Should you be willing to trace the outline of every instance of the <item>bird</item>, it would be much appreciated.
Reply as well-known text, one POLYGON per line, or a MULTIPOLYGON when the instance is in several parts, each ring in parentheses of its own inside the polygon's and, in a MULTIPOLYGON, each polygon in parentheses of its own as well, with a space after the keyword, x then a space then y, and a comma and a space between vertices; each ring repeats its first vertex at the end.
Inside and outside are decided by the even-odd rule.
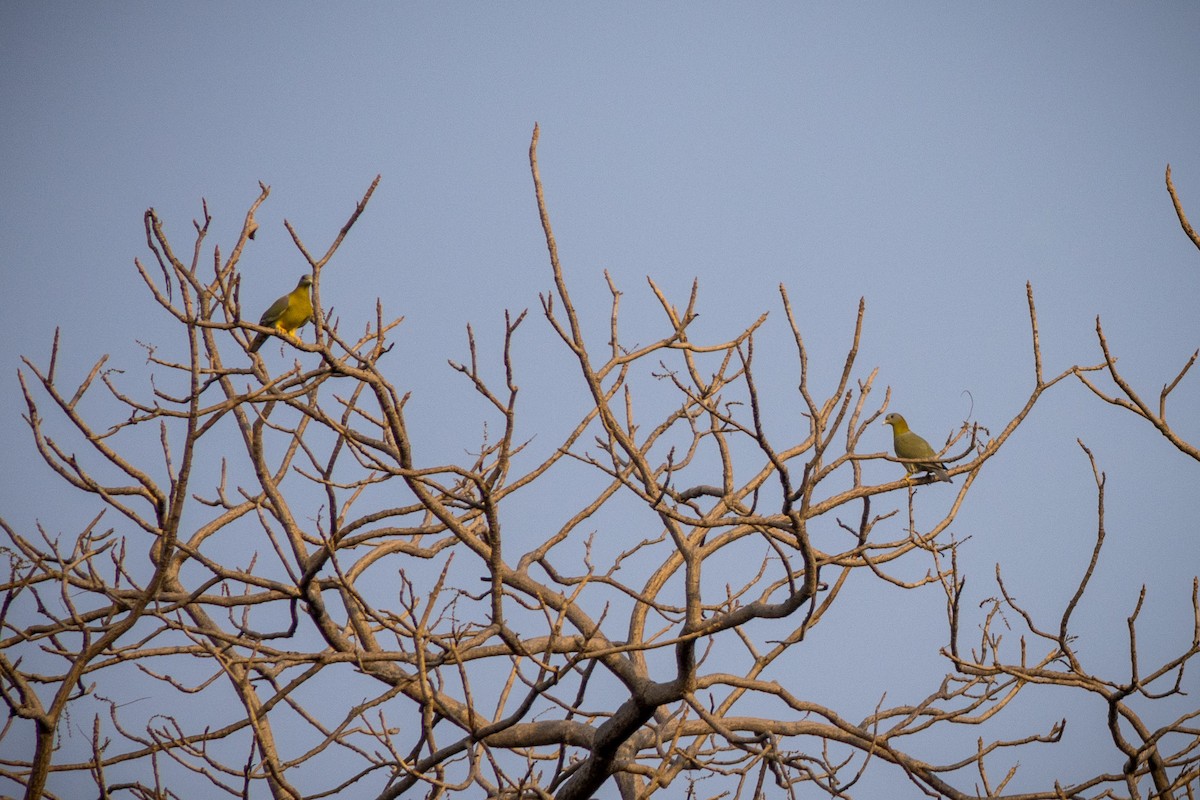
MULTIPOLYGON (((292 292, 277 299, 263 314, 259 321, 260 325, 274 328, 277 332, 290 336, 304 325, 312 321, 313 315, 313 308, 309 291, 312 284, 311 276, 306 274, 302 276, 296 287, 292 292)), ((256 334, 248 349, 250 353, 257 352, 269 335, 261 332, 256 334)))
POLYGON ((915 473, 921 471, 931 474, 939 481, 952 482, 943 463, 936 459, 936 453, 926 440, 911 431, 904 417, 896 413, 890 413, 885 417, 884 424, 893 426, 894 448, 897 457, 904 459, 930 459, 926 461, 913 461, 904 463, 907 472, 906 481, 915 473))

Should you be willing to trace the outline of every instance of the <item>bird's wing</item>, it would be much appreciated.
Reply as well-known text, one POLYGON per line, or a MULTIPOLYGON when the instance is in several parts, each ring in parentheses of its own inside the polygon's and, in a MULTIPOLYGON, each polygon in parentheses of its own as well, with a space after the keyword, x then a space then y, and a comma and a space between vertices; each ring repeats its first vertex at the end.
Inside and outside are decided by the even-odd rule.
POLYGON ((290 294, 279 298, 265 311, 260 319, 259 324, 265 326, 273 326, 283 315, 288 308, 290 299, 290 294))
POLYGON ((935 457, 935 452, 925 439, 914 433, 909 432, 895 437, 896 454, 902 458, 908 459, 929 458, 935 457))

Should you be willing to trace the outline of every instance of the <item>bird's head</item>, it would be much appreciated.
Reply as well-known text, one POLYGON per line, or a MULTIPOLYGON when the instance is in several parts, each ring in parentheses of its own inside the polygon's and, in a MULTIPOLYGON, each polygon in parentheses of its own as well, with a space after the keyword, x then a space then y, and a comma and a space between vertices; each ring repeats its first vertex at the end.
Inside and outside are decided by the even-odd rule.
POLYGON ((904 417, 896 413, 890 413, 885 417, 884 424, 892 426, 894 433, 903 433, 909 430, 908 425, 904 417))
POLYGON ((298 288, 302 287, 306 288, 311 287, 312 283, 312 279, 310 275, 306 274, 301 277, 297 287, 298 288))

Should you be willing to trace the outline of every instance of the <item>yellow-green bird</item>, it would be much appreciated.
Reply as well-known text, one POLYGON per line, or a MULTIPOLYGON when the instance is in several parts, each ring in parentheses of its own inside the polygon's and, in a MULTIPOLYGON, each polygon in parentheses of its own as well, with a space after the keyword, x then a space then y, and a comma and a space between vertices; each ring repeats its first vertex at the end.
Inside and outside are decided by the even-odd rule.
POLYGON ((894 450, 897 457, 904 459, 930 459, 926 461, 915 461, 903 463, 909 476, 922 471, 931 474, 939 481, 952 482, 942 462, 936 460, 936 453, 925 439, 912 432, 903 416, 895 413, 890 413, 885 417, 884 424, 893 426, 894 450))
MULTIPOLYGON (((302 277, 294 290, 278 299, 267 309, 259 320, 259 324, 266 327, 272 327, 279 333, 290 336, 302 326, 312 321, 313 309, 309 290, 312 284, 311 276, 306 274, 302 277)), ((249 352, 256 352, 268 338, 267 333, 257 333, 249 347, 249 352)))

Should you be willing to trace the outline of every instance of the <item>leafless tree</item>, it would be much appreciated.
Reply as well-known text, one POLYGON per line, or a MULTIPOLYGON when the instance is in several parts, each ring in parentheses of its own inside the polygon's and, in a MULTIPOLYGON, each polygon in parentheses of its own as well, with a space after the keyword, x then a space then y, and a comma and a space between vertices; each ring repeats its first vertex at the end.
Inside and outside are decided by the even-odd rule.
POLYGON ((928 479, 865 482, 864 462, 898 459, 859 448, 889 404, 856 363, 866 307, 861 304, 836 385, 822 394, 810 381, 808 348, 784 287, 779 293, 796 361, 768 366, 797 374, 792 424, 781 424, 760 392, 755 347, 766 313, 727 341, 695 341, 698 289, 679 307, 651 280, 649 289, 661 309, 661 338, 632 345, 621 336, 621 292, 612 280, 608 342, 589 341, 559 257, 538 169, 536 127, 529 158, 554 283, 539 309, 570 359, 588 403, 566 436, 545 445, 545 430, 523 415, 514 342, 527 315, 508 316, 497 360, 483 357, 469 328, 467 359, 450 364, 490 410, 476 453, 461 463, 431 462, 414 443, 404 393, 387 369, 397 327, 381 305, 361 336, 346 335, 321 307, 320 275, 371 199, 378 178, 319 258, 286 226, 314 277, 315 340, 273 340, 295 360, 280 373, 245 348, 261 328, 241 315, 238 266, 270 189, 263 185, 231 253, 206 255, 207 206, 188 257, 177 255, 153 209, 144 218, 151 263, 136 265, 154 302, 178 320, 182 357, 148 351, 155 381, 144 397, 123 388, 102 357, 77 386, 60 377, 58 340, 46 366, 24 360, 25 417, 42 458, 69 486, 95 497, 101 512, 73 538, 4 527, 10 564, 0 619, 0 685, 10 713, 0 744, 0 779, 31 797, 244 797, 500 797, 852 797, 867 771, 882 771, 934 798, 1194 797, 1200 782, 1200 710, 1185 710, 1155 727, 1144 707, 1180 708, 1183 669, 1200 651, 1200 610, 1176 655, 1160 664, 1142 664, 1136 646, 1140 603, 1128 616, 1129 663, 1120 675, 1092 675, 1075 654, 1071 625, 1104 544, 1105 477, 1090 454, 1098 498, 1095 551, 1068 606, 1051 614, 1019 605, 997 571, 997 598, 984 608, 971 643, 952 526, 977 478, 1047 391, 1070 377, 1144 418, 1191 457, 1200 458, 1165 420, 1166 387, 1155 412, 1121 378, 1098 325, 1104 362, 1044 373, 1033 292, 1028 286, 1032 383, 1025 405, 995 433, 967 420, 940 449, 956 481, 944 511, 932 523, 918 498, 928 479), (871 714, 852 719, 787 680, 788 670, 833 607, 866 581, 945 594, 944 676, 925 697, 879 700, 871 714), (1010 738, 987 737, 988 724, 1034 684, 1102 696, 1118 757, 1106 772, 1006 795, 1016 770, 1009 755, 1058 743, 1064 724, 1010 738), (109 423, 95 420, 97 389, 121 408, 109 423), (920 743, 941 732, 952 743, 932 762, 920 743), (1121 392, 1111 397, 1095 383, 1106 372, 1121 392), (1016 620, 1018 642, 1001 633, 1016 620))

